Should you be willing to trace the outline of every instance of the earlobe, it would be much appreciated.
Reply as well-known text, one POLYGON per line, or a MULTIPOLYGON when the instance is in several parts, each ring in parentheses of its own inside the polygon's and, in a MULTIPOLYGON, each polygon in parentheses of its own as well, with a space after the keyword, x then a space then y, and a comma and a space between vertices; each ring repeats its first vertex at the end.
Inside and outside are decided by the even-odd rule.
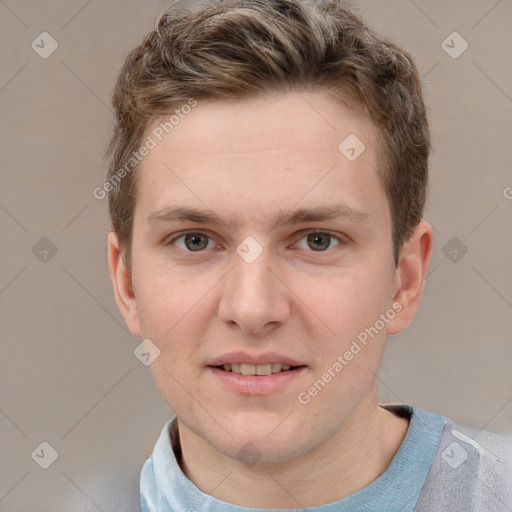
POLYGON ((426 276, 433 249, 433 232, 429 222, 423 221, 417 225, 413 235, 403 244, 395 276, 395 285, 393 302, 400 304, 401 310, 387 326, 387 334, 391 335, 396 334, 406 329, 414 318, 423 294, 426 276))
POLYGON ((128 327, 135 336, 141 337, 141 333, 140 324, 136 300, 132 286, 132 277, 123 260, 119 245, 117 234, 111 231, 108 236, 108 263, 110 276, 113 284, 115 297, 118 307, 125 320, 128 327))

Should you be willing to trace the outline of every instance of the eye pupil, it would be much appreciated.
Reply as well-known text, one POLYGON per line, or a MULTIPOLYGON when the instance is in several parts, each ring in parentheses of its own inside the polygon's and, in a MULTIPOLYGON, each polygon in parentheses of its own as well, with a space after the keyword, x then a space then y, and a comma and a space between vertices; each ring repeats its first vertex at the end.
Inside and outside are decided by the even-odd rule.
POLYGON ((308 243, 312 249, 317 250, 324 250, 328 248, 330 244, 330 235, 325 233, 310 233, 308 236, 308 243), (314 245, 319 244, 321 245, 314 245))
POLYGON ((185 243, 188 248, 193 251, 197 251, 205 248, 208 244, 208 237, 204 235, 195 233, 188 233, 185 238, 185 243), (189 242, 191 244, 189 247, 189 242))

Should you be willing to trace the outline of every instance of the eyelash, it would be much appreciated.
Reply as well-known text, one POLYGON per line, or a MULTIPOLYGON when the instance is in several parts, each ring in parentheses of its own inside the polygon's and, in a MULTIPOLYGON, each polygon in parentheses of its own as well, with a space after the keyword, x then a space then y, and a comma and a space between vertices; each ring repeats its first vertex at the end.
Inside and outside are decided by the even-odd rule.
MULTIPOLYGON (((347 245, 348 243, 347 239, 333 233, 325 230, 312 229, 303 233, 299 241, 305 238, 312 233, 326 235, 337 241, 340 245, 347 245)), ((185 231, 180 233, 171 239, 166 241, 164 244, 165 246, 172 245, 178 240, 185 237, 190 234, 198 234, 207 236, 209 240, 213 240, 211 236, 204 232, 200 231, 191 230, 189 231, 185 231)), ((336 248, 329 248, 322 251, 318 251, 310 250, 307 252, 316 253, 327 253, 331 251, 336 248)), ((207 251, 204 249, 200 251, 195 251, 185 250, 183 251, 192 254, 198 254, 207 251)))

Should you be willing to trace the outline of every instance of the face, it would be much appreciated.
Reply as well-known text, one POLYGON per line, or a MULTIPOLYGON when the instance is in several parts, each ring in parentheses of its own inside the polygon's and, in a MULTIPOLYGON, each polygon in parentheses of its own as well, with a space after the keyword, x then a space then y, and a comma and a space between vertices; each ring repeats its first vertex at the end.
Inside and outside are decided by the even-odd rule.
MULTIPOLYGON (((233 458, 249 442, 256 446, 265 460, 284 460, 315 448, 340 429, 375 392, 375 380, 387 331, 392 330, 399 315, 393 305, 397 288, 397 271, 393 260, 391 212, 379 177, 379 148, 372 123, 321 93, 290 93, 239 101, 214 101, 199 103, 141 162, 133 227, 132 268, 133 297, 126 297, 125 317, 133 333, 156 344, 161 355, 149 366, 159 389, 179 418, 180 426, 196 434, 216 450, 233 458)), ((159 120, 146 129, 150 135, 159 120)))

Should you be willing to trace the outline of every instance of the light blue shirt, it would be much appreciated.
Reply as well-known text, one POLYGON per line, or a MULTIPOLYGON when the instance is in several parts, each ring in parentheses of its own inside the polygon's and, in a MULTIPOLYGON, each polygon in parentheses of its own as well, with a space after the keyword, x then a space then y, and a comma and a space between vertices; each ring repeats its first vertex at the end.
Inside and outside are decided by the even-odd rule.
MULTIPOLYGON (((412 406, 385 406, 399 415, 410 417, 409 429, 403 442, 388 468, 379 478, 361 490, 338 501, 319 506, 299 509, 305 512, 459 512, 512 512, 512 450, 509 443, 505 451, 505 439, 492 433, 481 433, 455 424, 446 417, 431 414, 412 406), (471 434, 481 437, 485 444, 472 440, 471 434), (498 458, 497 453, 504 455, 509 458, 498 458)), ((274 512, 283 512, 283 509, 260 509, 242 507, 219 500, 199 490, 185 475, 179 466, 173 448, 178 442, 176 417, 165 424, 152 455, 145 463, 140 478, 141 512, 260 512, 267 510, 274 512)))

